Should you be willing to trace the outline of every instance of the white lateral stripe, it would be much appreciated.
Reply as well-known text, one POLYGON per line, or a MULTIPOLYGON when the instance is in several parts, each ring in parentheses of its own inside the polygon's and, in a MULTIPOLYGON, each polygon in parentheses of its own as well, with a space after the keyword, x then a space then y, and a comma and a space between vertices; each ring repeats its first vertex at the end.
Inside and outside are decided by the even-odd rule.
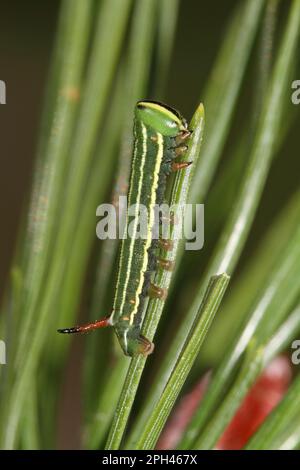
POLYGON ((139 297, 142 291, 144 279, 144 274, 147 268, 148 262, 148 250, 151 244, 152 240, 152 231, 154 223, 154 208, 156 201, 156 194, 161 164, 163 156, 163 138, 161 134, 157 132, 157 141, 158 149, 156 157, 156 162, 154 172, 153 180, 153 184, 151 190, 150 202, 149 209, 149 221, 147 231, 147 238, 144 247, 142 268, 140 272, 139 283, 135 295, 135 301, 134 308, 131 313, 130 318, 130 324, 133 324, 135 314, 137 313, 140 301, 139 297))
MULTIPOLYGON (((140 204, 142 188, 143 176, 146 158, 147 148, 147 130, 144 124, 141 123, 142 128, 143 140, 143 151, 141 159, 140 171, 140 175, 137 193, 136 203, 134 217, 134 222, 131 241, 130 242, 128 264, 126 275, 125 283, 123 288, 122 299, 120 307, 120 311, 122 313, 125 302, 128 285, 130 274, 132 268, 132 264, 135 241, 138 223, 139 206, 140 204)), ((128 228, 126 222, 126 230, 128 228)), ((133 183, 133 177, 132 180, 133 183)))
MULTIPOLYGON (((118 297, 118 292, 120 284, 120 274, 122 269, 121 268, 123 263, 124 257, 124 240, 122 241, 121 248, 120 259, 118 269, 118 273, 116 287, 116 292, 114 300, 114 304, 113 311, 110 317, 112 326, 114 323, 114 315, 116 311, 116 301, 118 297)), ((132 169, 133 169, 131 177, 131 181, 133 181, 135 176, 136 165, 135 164, 137 153, 138 147, 137 142, 136 129, 134 126, 134 135, 135 145, 132 163, 132 169)), ((126 217, 125 230, 127 230, 128 226, 128 214, 126 211, 126 217)), ((131 185, 130 184, 130 189, 128 195, 128 200, 130 200, 130 197, 132 189, 131 185)))
POLYGON ((124 330, 123 340, 124 338, 124 343, 125 351, 129 350, 128 349, 128 342, 127 338, 128 330, 126 330, 125 332, 124 330))

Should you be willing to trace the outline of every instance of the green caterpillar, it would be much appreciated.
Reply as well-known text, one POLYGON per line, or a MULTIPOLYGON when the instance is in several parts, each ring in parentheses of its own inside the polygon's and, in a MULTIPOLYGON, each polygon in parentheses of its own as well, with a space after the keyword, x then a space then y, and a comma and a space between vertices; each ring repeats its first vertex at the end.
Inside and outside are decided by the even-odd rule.
MULTIPOLYGON (((128 196, 128 207, 136 204, 138 216, 138 208, 142 203, 147 209, 147 236, 143 238, 135 238, 138 222, 137 217, 134 218, 132 236, 122 239, 115 298, 112 312, 109 317, 84 325, 71 328, 59 329, 59 333, 76 333, 85 332, 107 326, 113 326, 124 353, 129 356, 141 353, 145 355, 151 354, 154 347, 153 343, 141 335, 141 326, 145 297, 150 293, 153 297, 165 298, 167 292, 151 283, 151 274, 158 267, 168 270, 172 269, 172 262, 156 256, 156 251, 160 248, 167 250, 171 248, 171 243, 164 239, 157 240, 153 238, 152 232, 154 223, 154 207, 164 202, 167 176, 173 171, 180 170, 188 166, 190 162, 175 162, 175 158, 183 154, 187 148, 185 144, 191 133, 187 127, 187 123, 177 111, 161 103, 153 101, 139 101, 135 108, 134 131, 134 142, 130 181, 128 196)), ((127 214, 126 231, 128 227, 128 216, 127 214)))

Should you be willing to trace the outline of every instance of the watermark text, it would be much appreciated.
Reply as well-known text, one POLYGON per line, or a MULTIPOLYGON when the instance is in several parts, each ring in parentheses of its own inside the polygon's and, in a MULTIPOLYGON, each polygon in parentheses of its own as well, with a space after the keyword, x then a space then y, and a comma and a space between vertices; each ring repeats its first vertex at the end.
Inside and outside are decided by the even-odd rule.
POLYGON ((97 224, 96 229, 97 237, 102 240, 109 239, 127 239, 128 237, 132 239, 148 239, 150 236, 152 240, 164 239, 181 240, 185 240, 185 249, 194 251, 202 249, 204 244, 204 204, 181 204, 170 206, 167 204, 156 204, 150 209, 142 204, 134 204, 127 207, 127 196, 120 196, 118 203, 119 210, 112 204, 102 204, 97 207, 96 215, 102 218, 97 224))
POLYGON ((296 91, 294 91, 291 96, 291 100, 294 105, 299 105, 300 103, 300 80, 294 80, 292 83, 291 88, 296 91))
POLYGON ((0 104, 6 104, 6 85, 4 81, 2 80, 0 80, 0 104))
POLYGON ((295 365, 299 365, 300 363, 300 339, 296 339, 298 340, 294 340, 291 346, 291 348, 295 351, 292 353, 292 357, 291 359, 293 364, 295 365))
POLYGON ((4 341, 2 340, 0 340, 0 363, 1 365, 5 365, 6 363, 6 345, 4 341))

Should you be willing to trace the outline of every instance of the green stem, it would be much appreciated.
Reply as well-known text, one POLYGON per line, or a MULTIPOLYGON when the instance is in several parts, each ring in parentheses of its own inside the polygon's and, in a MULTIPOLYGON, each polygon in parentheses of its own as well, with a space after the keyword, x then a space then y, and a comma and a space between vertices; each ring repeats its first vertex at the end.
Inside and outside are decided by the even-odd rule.
POLYGON ((223 297, 229 282, 229 276, 222 274, 211 278, 201 306, 194 324, 179 357, 177 362, 166 386, 152 413, 136 446, 137 449, 153 449, 180 392, 197 357, 200 349, 223 297))

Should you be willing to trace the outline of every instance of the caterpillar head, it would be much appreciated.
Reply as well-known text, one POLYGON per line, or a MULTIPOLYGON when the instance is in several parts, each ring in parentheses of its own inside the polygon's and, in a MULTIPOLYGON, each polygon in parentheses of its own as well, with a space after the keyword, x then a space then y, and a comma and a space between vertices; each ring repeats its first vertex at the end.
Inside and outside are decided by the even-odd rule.
POLYGON ((146 126, 150 126, 156 131, 160 133, 165 136, 176 137, 179 133, 187 130, 187 122, 177 111, 170 107, 158 102, 154 101, 140 101, 137 103, 135 112, 137 118, 141 120, 146 126))

